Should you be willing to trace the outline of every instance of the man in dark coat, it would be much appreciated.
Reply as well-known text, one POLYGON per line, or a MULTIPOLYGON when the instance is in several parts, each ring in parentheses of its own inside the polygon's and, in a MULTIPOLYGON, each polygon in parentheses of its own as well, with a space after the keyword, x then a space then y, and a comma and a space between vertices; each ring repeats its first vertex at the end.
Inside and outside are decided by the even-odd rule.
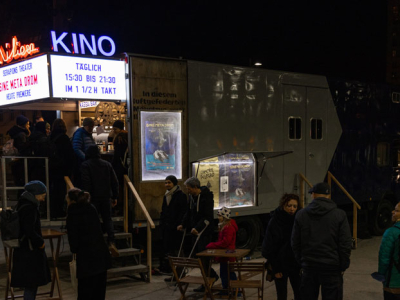
MULTIPOLYGON (((196 177, 192 177, 184 181, 189 195, 189 208, 183 218, 182 224, 177 227, 178 230, 182 230, 185 228, 189 230, 193 236, 193 246, 200 232, 201 235, 197 242, 196 246, 193 253, 197 253, 205 250, 207 245, 212 241, 212 234, 214 230, 213 210, 214 204, 213 193, 205 186, 200 187, 200 182, 196 177)), ((205 271, 209 269, 210 260, 207 258, 202 258, 202 263, 205 271)), ((211 268, 210 276, 217 281, 219 277, 213 268, 211 268)), ((204 286, 200 286, 200 287, 193 290, 196 292, 204 292, 204 286)))
POLYGON ((72 138, 72 146, 75 154, 74 179, 74 183, 75 187, 82 187, 81 182, 80 172, 81 165, 85 160, 85 156, 86 152, 90 146, 96 145, 92 135, 93 130, 94 126, 94 120, 88 117, 83 120, 83 127, 77 129, 74 134, 72 138))
MULTIPOLYGON (((16 123, 7 133, 13 141, 13 145, 18 151, 18 156, 31 156, 31 149, 29 144, 28 139, 31 133, 29 125, 29 119, 22 115, 19 115, 16 119, 16 123)), ((24 177, 25 179, 24 172, 24 160, 18 159, 13 161, 11 167, 15 185, 21 187, 25 184, 24 177)), ((20 196, 21 192, 18 192, 18 196, 20 196)))
POLYGON ((38 286, 45 285, 51 281, 51 277, 46 255, 45 250, 45 244, 42 237, 39 207, 39 202, 45 201, 47 190, 45 185, 39 181, 31 181, 25 185, 25 190, 19 199, 17 207, 20 223, 20 248, 14 248, 12 275, 11 278, 11 287, 24 287, 24 299, 35 299, 36 297, 38 286))
POLYGON ((100 153, 97 146, 90 146, 86 152, 86 161, 82 163, 81 172, 82 184, 83 190, 88 191, 91 196, 91 201, 101 215, 105 229, 107 233, 109 246, 113 256, 120 256, 115 246, 114 241, 113 222, 111 216, 111 205, 116 206, 118 195, 118 181, 115 173, 112 167, 111 163, 100 158, 100 153))
POLYGON ((352 242, 349 225, 345 212, 337 208, 336 204, 330 199, 330 186, 326 183, 319 183, 309 190, 312 195, 313 201, 304 209, 298 212, 295 221, 292 234, 292 246, 296 259, 302 268, 301 287, 301 293, 302 299, 313 300, 317 300, 320 286, 323 300, 339 300, 343 299, 343 274, 350 264, 350 258, 352 242))
POLYGON ((111 266, 111 258, 106 244, 103 237, 101 226, 97 211, 93 205, 89 201, 90 197, 89 193, 76 188, 68 191, 67 199, 68 205, 67 227, 68 237, 71 252, 76 254, 77 273, 78 283, 78 299, 98 300, 105 299, 106 289, 107 271, 111 266))
MULTIPOLYGON (((182 191, 175 176, 170 175, 166 177, 165 182, 166 191, 163 198, 162 209, 160 219, 160 226, 162 234, 163 252, 160 258, 160 271, 167 273, 172 272, 168 260, 168 256, 178 256, 178 250, 182 237, 182 232, 177 230, 178 225, 180 225, 187 210, 187 196, 182 191)), ((171 280, 171 278, 167 278, 166 281, 171 280)))

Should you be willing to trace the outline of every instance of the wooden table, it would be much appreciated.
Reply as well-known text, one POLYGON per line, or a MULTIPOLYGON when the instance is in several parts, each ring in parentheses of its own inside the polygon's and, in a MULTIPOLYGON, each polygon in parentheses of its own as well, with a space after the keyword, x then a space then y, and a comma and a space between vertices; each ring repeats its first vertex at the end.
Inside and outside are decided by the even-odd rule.
MULTIPOLYGON (((207 249, 203 251, 196 254, 199 257, 206 257, 211 258, 211 261, 209 265, 208 276, 210 276, 211 265, 213 261, 214 261, 216 257, 231 258, 235 258, 236 261, 242 261, 244 257, 248 255, 250 253, 250 249, 237 249, 233 250, 225 249, 207 249)), ((222 290, 226 291, 225 289, 217 288, 212 288, 212 290, 217 290, 221 291, 222 290)), ((244 291, 241 292, 244 294, 244 291)), ((220 298, 224 298, 226 297, 222 297, 220 298)), ((240 273, 239 276, 240 278, 240 273)))
MULTIPOLYGON (((44 240, 48 239, 50 243, 53 265, 52 269, 53 269, 52 275, 51 288, 49 292, 41 293, 36 294, 39 295, 44 295, 49 294, 50 299, 58 300, 58 299, 62 300, 62 293, 60 285, 59 275, 57 266, 58 262, 61 240, 62 236, 66 234, 52 229, 42 229, 42 236, 44 240), (57 283, 58 297, 53 298, 55 284, 57 283), (57 246, 55 249, 54 246, 53 239, 57 239, 57 246)), ((8 247, 4 243, 4 248, 5 256, 7 267, 7 278, 5 295, 5 299, 23 298, 23 295, 14 295, 13 288, 10 287, 11 279, 13 248, 8 247), (10 291, 11 296, 8 295, 10 291)))

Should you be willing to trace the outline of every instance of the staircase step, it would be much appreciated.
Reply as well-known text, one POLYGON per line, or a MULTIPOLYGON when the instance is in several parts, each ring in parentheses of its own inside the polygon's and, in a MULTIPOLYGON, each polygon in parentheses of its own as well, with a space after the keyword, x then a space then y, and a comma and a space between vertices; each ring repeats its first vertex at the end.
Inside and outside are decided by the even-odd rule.
MULTIPOLYGON (((132 238, 132 234, 131 233, 119 232, 118 233, 114 233, 114 238, 117 239, 130 239, 132 238)), ((107 238, 108 236, 106 232, 104 235, 103 233, 104 238, 107 238)))
POLYGON ((107 279, 114 278, 128 275, 132 275, 140 273, 147 273, 148 271, 148 266, 142 265, 133 265, 135 266, 122 267, 109 269, 107 272, 107 279))
POLYGON ((119 255, 121 257, 126 256, 141 255, 141 251, 140 249, 132 248, 127 248, 125 249, 118 249, 119 255))

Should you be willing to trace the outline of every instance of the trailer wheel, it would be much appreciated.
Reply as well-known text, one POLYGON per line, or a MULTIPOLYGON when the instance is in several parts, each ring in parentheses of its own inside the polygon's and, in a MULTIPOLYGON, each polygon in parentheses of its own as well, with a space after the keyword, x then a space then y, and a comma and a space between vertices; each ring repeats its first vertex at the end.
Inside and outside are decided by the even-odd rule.
POLYGON ((385 230, 391 226, 392 224, 392 212, 394 208, 392 204, 389 200, 384 199, 378 204, 377 208, 373 210, 372 222, 370 230, 371 228, 371 233, 378 236, 383 234, 385 230))
POLYGON ((238 229, 236 237, 236 247, 242 249, 249 249, 254 250, 258 244, 262 225, 260 221, 259 221, 257 217, 243 217, 235 219, 238 225, 238 229))

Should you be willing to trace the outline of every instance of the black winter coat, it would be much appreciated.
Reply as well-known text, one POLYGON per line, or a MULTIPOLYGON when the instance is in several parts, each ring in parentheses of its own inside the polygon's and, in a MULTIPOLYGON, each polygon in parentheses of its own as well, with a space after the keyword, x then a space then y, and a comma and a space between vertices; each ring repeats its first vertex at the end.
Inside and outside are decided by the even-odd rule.
POLYGON ((69 205, 68 210, 66 223, 69 243, 71 252, 76 253, 77 273, 77 279, 93 276, 104 272, 111 267, 111 257, 106 243, 104 239, 97 211, 91 203, 74 203, 69 205))
POLYGON ((112 166, 109 162, 99 158, 91 158, 82 163, 81 170, 82 189, 90 193, 92 202, 101 201, 107 201, 111 199, 118 199, 118 181, 115 173, 112 166))
POLYGON ((178 188, 172 196, 170 203, 167 206, 166 196, 163 197, 162 209, 160 219, 160 225, 166 228, 175 230, 182 222, 184 216, 187 210, 188 203, 186 194, 182 192, 182 191, 178 185, 178 188))
POLYGON ((272 213, 272 215, 268 225, 262 246, 262 255, 271 263, 273 271, 276 273, 287 273, 291 269, 300 269, 300 267, 296 261, 294 255, 291 245, 291 238, 295 215, 289 215, 283 208, 279 207, 272 213))
POLYGON ((21 239, 20 248, 14 248, 11 287, 32 287, 45 285, 51 281, 51 276, 46 254, 44 248, 40 249, 44 242, 41 231, 41 226, 39 208, 39 203, 31 193, 25 191, 21 196, 18 202, 17 208, 22 207, 18 212, 19 216, 21 233, 20 238, 21 239))
POLYGON ((49 159, 49 167, 51 178, 63 179, 64 176, 68 176, 71 177, 73 169, 75 157, 71 142, 68 136, 63 132, 52 132, 49 138, 52 147, 49 159))
POLYGON ((317 270, 340 271, 344 271, 349 267, 352 242, 352 239, 346 213, 342 210, 337 208, 337 205, 330 199, 324 197, 320 197, 314 199, 307 207, 298 212, 295 221, 292 234, 292 246, 296 259, 304 269, 317 270))
POLYGON ((49 143, 48 138, 46 134, 38 130, 34 130, 28 139, 31 149, 32 153, 30 154, 36 157, 48 157, 49 155, 49 143))
POLYGON ((123 179, 123 175, 127 174, 127 170, 123 163, 128 145, 128 132, 124 130, 123 130, 115 137, 114 142, 114 153, 112 163, 112 165, 116 173, 117 177, 121 183, 123 179))
POLYGON ((14 141, 13 146, 18 149, 19 155, 20 156, 31 156, 31 151, 30 146, 28 140, 28 136, 29 132, 27 130, 15 125, 7 132, 14 141))
POLYGON ((213 194, 206 186, 200 187, 201 192, 198 196, 193 198, 191 195, 189 198, 189 208, 184 217, 182 223, 183 227, 188 229, 190 231, 193 227, 200 233, 204 229, 206 225, 204 221, 208 219, 209 224, 203 235, 211 234, 214 230, 213 213, 214 203, 213 194), (199 199, 199 206, 198 203, 198 198, 199 199))

